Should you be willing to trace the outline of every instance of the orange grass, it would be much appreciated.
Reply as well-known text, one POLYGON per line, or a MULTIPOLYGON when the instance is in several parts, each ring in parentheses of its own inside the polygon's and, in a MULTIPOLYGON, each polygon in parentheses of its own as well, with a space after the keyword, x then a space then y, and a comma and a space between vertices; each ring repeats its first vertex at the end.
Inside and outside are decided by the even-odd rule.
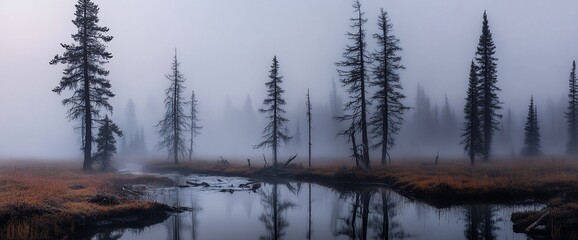
MULTIPOLYGON (((92 220, 120 214, 136 210, 145 210, 155 208, 157 204, 144 201, 138 199, 125 197, 118 187, 124 183, 155 182, 151 177, 140 177, 110 173, 85 173, 81 171, 80 165, 67 163, 47 163, 25 162, 23 163, 6 163, 0 164, 0 239, 20 238, 23 236, 37 238, 53 237, 63 232, 74 232, 75 225, 82 225, 87 224, 76 220, 81 219, 92 220), (120 203, 116 205, 104 206, 88 201, 97 194, 104 194, 118 198, 120 203), (70 187, 75 185, 83 187, 76 189, 70 187), (60 229, 64 226, 72 229, 60 229)), ((160 179, 158 183, 167 184, 167 179, 160 179)))

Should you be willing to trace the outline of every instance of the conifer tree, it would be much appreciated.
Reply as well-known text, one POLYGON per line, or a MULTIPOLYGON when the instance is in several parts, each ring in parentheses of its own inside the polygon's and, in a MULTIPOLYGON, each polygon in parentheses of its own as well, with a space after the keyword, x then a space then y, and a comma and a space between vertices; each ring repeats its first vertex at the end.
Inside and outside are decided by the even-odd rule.
POLYGON ((255 148, 260 148, 271 147, 273 158, 273 167, 277 166, 278 153, 281 142, 286 143, 291 139, 285 126, 288 121, 288 119, 284 116, 286 112, 283 108, 286 103, 282 95, 285 91, 281 88, 282 78, 279 73, 279 63, 275 55, 274 56, 269 76, 270 81, 265 84, 267 88, 267 96, 263 102, 265 108, 258 109, 260 112, 268 115, 266 117, 269 122, 263 131, 263 136, 264 140, 262 142, 255 146, 255 148))
POLYGON ((199 125, 198 111, 197 106, 197 99, 196 99, 194 91, 192 91, 191 99, 190 104, 191 102, 190 121, 191 119, 190 128, 190 140, 189 157, 189 161, 193 160, 192 159, 192 155, 194 151, 193 146, 194 148, 194 140, 196 136, 200 134, 200 131, 203 127, 199 125))
POLYGON ((476 60, 478 69, 479 91, 479 103, 480 105, 483 140, 482 154, 484 161, 488 161, 490 155, 493 136, 494 132, 499 129, 499 120, 502 116, 496 112, 502 108, 497 93, 501 89, 497 87, 497 58, 494 56, 496 51, 489 26, 486 12, 484 10, 483 18, 482 33, 480 36, 476 54, 476 60))
POLYGON ((461 144, 463 145, 472 165, 474 165, 476 156, 482 153, 482 137, 480 125, 479 104, 477 70, 473 60, 470 67, 469 81, 466 99, 466 103, 464 107, 464 113, 465 119, 461 144))
POLYGON ((569 79, 569 88, 568 99, 569 97, 567 112, 565 113, 566 115, 568 126, 568 135, 569 139, 567 145, 567 154, 571 154, 573 155, 578 154, 578 89, 576 73, 576 66, 575 61, 572 62, 572 68, 569 79))
POLYGON ((166 111, 162 120, 156 125, 159 129, 160 141, 158 145, 160 149, 165 149, 169 152, 169 157, 174 159, 175 164, 179 164, 179 157, 184 157, 186 152, 186 132, 190 126, 189 122, 190 116, 186 115, 184 108, 189 103, 185 100, 184 93, 184 83, 185 79, 179 68, 181 62, 178 62, 176 50, 171 69, 172 73, 164 76, 170 81, 170 86, 165 91, 166 97, 164 101, 166 111))
POLYGON ((97 151, 94 155, 94 161, 101 161, 101 170, 110 170, 113 157, 117 152, 115 135, 122 137, 122 132, 116 124, 111 121, 107 114, 103 120, 102 119, 102 124, 99 128, 98 135, 95 141, 97 145, 97 151))
POLYGON ((345 104, 344 115, 336 117, 340 121, 354 121, 354 126, 340 132, 340 134, 349 137, 356 132, 360 132, 362 139, 362 152, 361 165, 363 169, 368 169, 370 165, 369 151, 368 124, 367 116, 369 101, 367 86, 369 79, 367 72, 370 58, 366 49, 365 32, 363 25, 368 21, 364 17, 359 0, 356 0, 353 5, 356 16, 350 19, 352 23, 351 25, 352 31, 346 34, 348 39, 352 41, 352 45, 347 45, 343 54, 343 60, 336 63, 342 85, 347 88, 347 92, 350 94, 349 101, 345 104))
POLYGON ((307 111, 306 113, 308 125, 308 166, 310 169, 311 165, 311 157, 312 149, 311 136, 312 124, 311 126, 312 120, 312 115, 311 111, 312 109, 309 90, 308 88, 306 104, 307 111))
POLYGON ((111 85, 107 77, 110 73, 102 66, 112 58, 112 54, 106 51, 106 44, 114 38, 106 35, 109 29, 98 25, 99 21, 98 15, 99 7, 90 0, 77 0, 75 18, 72 22, 77 27, 77 33, 72 34, 73 44, 60 44, 65 50, 64 55, 57 55, 50 61, 50 65, 61 64, 66 65, 59 85, 52 90, 60 95, 65 89, 73 92, 72 96, 63 100, 62 105, 70 107, 66 117, 71 120, 81 120, 83 138, 82 143, 84 155, 83 170, 88 171, 92 169, 92 156, 93 126, 100 117, 101 109, 112 113, 113 107, 108 103, 108 99, 115 96, 110 89, 111 85))
POLYGON ((378 49, 372 54, 374 65, 372 72, 376 79, 369 84, 378 88, 372 99, 377 105, 375 113, 371 119, 373 137, 378 141, 373 147, 381 147, 381 164, 385 164, 388 154, 388 150, 395 145, 395 136, 398 132, 403 121, 403 115, 408 108, 401 101, 406 97, 401 91, 403 88, 400 82, 398 71, 405 68, 400 64, 401 58, 397 53, 402 50, 399 46, 399 40, 392 33, 392 25, 386 11, 381 9, 378 21, 379 33, 373 35, 378 44, 378 49))
POLYGON ((535 105, 534 106, 533 95, 531 98, 524 130, 525 131, 524 138, 524 147, 522 150, 522 155, 527 156, 537 156, 542 155, 541 149, 540 138, 541 137, 540 132, 539 124, 537 114, 537 109, 535 105))

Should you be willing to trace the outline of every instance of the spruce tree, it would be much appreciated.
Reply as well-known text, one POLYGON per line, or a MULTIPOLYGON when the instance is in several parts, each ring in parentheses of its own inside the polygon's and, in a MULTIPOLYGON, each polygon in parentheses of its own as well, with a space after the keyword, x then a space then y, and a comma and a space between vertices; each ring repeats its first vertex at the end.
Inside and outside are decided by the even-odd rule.
POLYGON ((190 116, 186 115, 184 108, 189 103, 185 100, 184 93, 184 85, 185 79, 179 68, 180 64, 177 58, 176 49, 171 69, 171 74, 165 75, 165 76, 170 82, 170 86, 165 91, 166 97, 164 101, 166 111, 163 117, 156 126, 159 128, 160 140, 158 145, 160 149, 165 149, 169 152, 169 157, 174 159, 175 164, 179 164, 179 157, 184 157, 186 152, 186 131, 189 130, 190 124, 189 122, 190 116))
POLYGON ((192 159, 192 155, 194 151, 193 146, 194 148, 194 140, 196 136, 200 134, 200 131, 203 127, 199 125, 198 111, 197 106, 198 102, 195 96, 195 94, 193 90, 192 92, 191 98, 190 105, 191 103, 190 120, 191 120, 190 125, 190 140, 189 157, 189 161, 193 160, 192 159))
POLYGON ((111 85, 107 77, 110 73, 102 66, 112 58, 112 54, 106 51, 106 44, 114 38, 106 35, 109 29, 98 25, 99 21, 98 15, 99 7, 90 0, 77 0, 75 18, 72 22, 77 27, 77 33, 72 34, 73 44, 60 44, 65 50, 64 55, 57 55, 50 61, 50 65, 61 64, 66 64, 60 84, 51 91, 60 94, 67 89, 73 92, 72 96, 63 100, 62 105, 70 107, 66 117, 71 120, 81 119, 83 139, 82 143, 84 155, 83 168, 86 172, 92 169, 92 156, 93 126, 100 117, 101 109, 112 113, 113 108, 107 100, 115 96, 110 89, 111 85))
POLYGON ((350 19, 352 23, 351 27, 353 31, 346 34, 348 39, 352 41, 351 45, 346 46, 343 56, 343 60, 336 63, 342 85, 347 88, 347 92, 350 94, 349 101, 345 104, 344 115, 336 117, 340 121, 354 121, 354 126, 340 132, 340 134, 349 137, 356 132, 361 132, 362 142, 362 152, 361 165, 364 170, 370 168, 368 128, 368 121, 367 116, 369 101, 367 86, 369 79, 367 72, 370 58, 366 49, 365 32, 363 25, 368 21, 363 17, 364 13, 361 10, 361 6, 360 1, 356 0, 353 5, 356 16, 350 19))
POLYGON ((570 75, 569 80, 569 88, 568 99, 569 97, 567 112, 565 113, 566 115, 568 126, 568 135, 569 139, 567 145, 567 154, 571 154, 573 155, 578 154, 578 90, 576 72, 576 66, 575 61, 573 61, 570 75))
POLYGON ((522 150, 522 155, 527 156, 537 156, 542 155, 541 149, 540 138, 541 137, 540 132, 539 124, 537 114, 537 109, 535 105, 534 106, 533 95, 531 98, 524 130, 525 131, 524 138, 524 147, 522 150))
POLYGON ((405 68, 400 64, 401 58, 397 53, 402 50, 399 46, 399 40, 392 33, 392 25, 386 11, 381 9, 378 21, 379 33, 373 35, 378 44, 378 49, 372 54, 374 65, 372 71, 374 76, 374 81, 370 81, 370 85, 378 88, 372 99, 376 104, 376 111, 371 118, 370 123, 372 127, 373 138, 377 139, 377 143, 373 147, 381 147, 381 164, 385 164, 388 154, 388 150, 395 145, 395 136, 398 132, 403 121, 403 115, 409 108, 404 105, 401 101, 406 97, 401 91, 403 88, 400 82, 398 71, 405 68))
POLYGON ((260 112, 268 115, 266 117, 269 122, 263 131, 263 141, 254 147, 259 148, 271 147, 273 158, 273 167, 276 167, 278 162, 278 153, 281 142, 286 143, 291 139, 285 126, 288 121, 288 119, 284 116, 286 112, 283 108, 286 103, 282 95, 285 91, 281 88, 282 78, 279 73, 279 63, 275 55, 274 56, 269 76, 270 81, 266 82, 265 84, 267 88, 267 96, 263 102, 264 108, 259 109, 260 112))
POLYGON ((308 88, 307 95, 306 105, 307 111, 306 113, 308 125, 308 166, 310 169, 311 165, 311 161, 312 145, 311 141, 312 125, 311 126, 312 120, 312 115, 311 110, 312 112, 312 107, 310 97, 310 93, 308 88))
POLYGON ((481 121, 479 111, 479 104, 477 70, 473 61, 472 60, 470 68, 469 80, 466 99, 466 103, 464 107, 464 113, 465 119, 461 144, 463 145, 472 165, 474 165, 476 156, 482 153, 482 137, 480 125, 481 121))
POLYGON ((103 120, 102 119, 102 124, 99 128, 98 136, 95 141, 97 145, 97 150, 94 156, 94 161, 101 161, 101 170, 111 170, 111 161, 113 157, 117 152, 115 135, 121 137, 123 136, 122 132, 116 124, 111 121, 107 114, 103 120))
POLYGON ((476 54, 476 60, 478 69, 479 91, 479 100, 481 115, 481 123, 483 138, 482 156, 485 161, 489 160, 491 149, 493 135, 496 130, 499 130, 499 120, 502 116, 496 112, 502 108, 497 93, 501 89, 497 87, 497 59, 495 56, 495 47, 489 26, 486 12, 484 10, 483 18, 482 33, 480 36, 476 54))

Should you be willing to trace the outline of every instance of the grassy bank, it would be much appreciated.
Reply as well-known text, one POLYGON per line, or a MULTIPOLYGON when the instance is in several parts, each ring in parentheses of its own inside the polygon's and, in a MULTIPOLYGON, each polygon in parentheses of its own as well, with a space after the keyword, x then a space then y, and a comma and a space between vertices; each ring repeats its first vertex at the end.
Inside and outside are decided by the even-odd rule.
POLYGON ((134 184, 159 185, 173 184, 170 179, 141 176, 122 175, 113 173, 82 173, 80 164, 46 163, 25 162, 27 163, 0 164, 0 239, 35 239, 58 238, 83 234, 88 230, 93 231, 98 228, 109 227, 116 225, 130 225, 142 221, 161 221, 167 217, 168 207, 161 204, 138 200, 139 190, 134 184))
POLYGON ((522 201, 528 199, 544 201, 567 191, 573 191, 578 188, 578 159, 546 157, 533 159, 498 159, 488 163, 482 163, 472 166, 465 160, 461 161, 442 162, 436 165, 431 161, 427 163, 409 160, 400 160, 388 166, 374 166, 369 170, 363 171, 344 164, 316 166, 310 169, 294 165, 276 172, 261 166, 251 167, 244 165, 226 165, 215 162, 196 162, 177 165, 165 162, 150 163, 147 167, 148 171, 191 173, 266 178, 282 178, 331 184, 337 184, 347 182, 367 184, 382 184, 390 187, 405 195, 435 204, 449 204, 475 202, 501 202, 522 201))

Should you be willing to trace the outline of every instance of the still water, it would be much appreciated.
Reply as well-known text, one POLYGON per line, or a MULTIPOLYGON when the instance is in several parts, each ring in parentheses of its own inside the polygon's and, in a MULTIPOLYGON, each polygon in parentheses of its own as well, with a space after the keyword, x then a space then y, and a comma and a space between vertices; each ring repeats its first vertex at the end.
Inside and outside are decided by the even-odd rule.
POLYGON ((149 199, 172 205, 190 207, 194 210, 169 217, 165 222, 142 229, 127 229, 99 234, 92 239, 156 240, 163 239, 357 239, 527 239, 524 234, 513 233, 510 216, 513 211, 528 209, 539 209, 543 206, 465 205, 439 209, 420 202, 408 199, 387 188, 373 187, 347 187, 331 188, 315 184, 292 182, 260 183, 261 187, 255 191, 239 189, 237 185, 253 181, 245 178, 217 177, 192 175, 187 177, 181 176, 171 176, 181 183, 194 183, 207 182, 210 186, 160 188, 151 190, 149 199), (227 188, 238 190, 231 193, 227 188))

